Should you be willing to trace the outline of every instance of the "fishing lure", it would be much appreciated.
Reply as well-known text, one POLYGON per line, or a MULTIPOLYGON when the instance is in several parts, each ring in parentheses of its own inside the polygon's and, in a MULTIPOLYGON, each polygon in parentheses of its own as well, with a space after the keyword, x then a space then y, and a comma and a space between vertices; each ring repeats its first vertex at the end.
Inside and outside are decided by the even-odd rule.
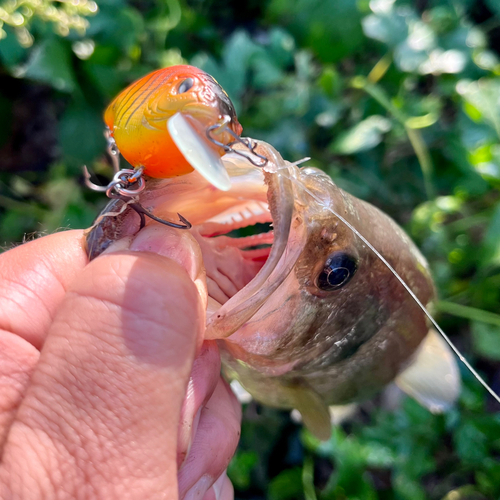
MULTIPOLYGON (((145 187, 144 176, 160 179, 182 176, 196 170, 218 189, 225 190, 230 189, 230 180, 220 159, 227 151, 233 151, 232 144, 239 143, 247 147, 250 153, 254 153, 254 148, 250 141, 241 139, 242 128, 238 121, 234 107, 229 97, 215 79, 200 69, 185 65, 178 65, 154 71, 133 83, 119 94, 109 105, 104 114, 107 142, 116 175, 107 186, 99 186, 91 182, 89 172, 85 170, 86 183, 93 190, 105 192, 108 197, 126 200, 141 217, 141 226, 144 226, 144 216, 177 228, 191 228, 188 221, 179 214, 182 224, 173 223, 156 217, 138 204, 135 198, 145 187), (119 162, 121 154, 134 169, 120 169, 119 162)), ((262 167, 266 162, 265 158, 253 154, 247 158, 262 167)))

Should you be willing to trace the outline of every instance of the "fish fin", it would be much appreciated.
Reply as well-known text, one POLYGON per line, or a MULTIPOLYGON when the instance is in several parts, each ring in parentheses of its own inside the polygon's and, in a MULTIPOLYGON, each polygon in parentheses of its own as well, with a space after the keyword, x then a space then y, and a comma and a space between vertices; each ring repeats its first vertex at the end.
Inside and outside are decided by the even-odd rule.
POLYGON ((235 379, 230 382, 230 386, 234 394, 238 400, 240 404, 248 404, 253 400, 253 396, 244 388, 238 380, 235 379))
MULTIPOLYGON (((329 412, 330 416, 330 422, 333 426, 342 424, 344 422, 354 415, 358 407, 359 406, 355 403, 344 405, 332 405, 328 407, 329 412)), ((293 409, 290 414, 292 420, 296 423, 303 423, 302 416, 298 410, 293 409)))
POLYGON ((290 389, 294 400, 294 406, 300 413, 304 424, 311 433, 324 442, 329 439, 331 434, 331 426, 330 415, 328 407, 321 398, 319 394, 309 387, 299 386, 294 386, 290 389))
POLYGON ((456 400, 460 392, 460 376, 455 358, 449 347, 434 329, 430 329, 428 334, 423 341, 410 365, 400 374, 396 377, 395 382, 399 388, 425 406, 433 413, 438 413, 448 410, 456 400))
POLYGON ((332 425, 339 425, 352 417, 355 413, 358 407, 357 403, 350 403, 352 404, 340 405, 333 405, 329 406, 330 421, 332 425))

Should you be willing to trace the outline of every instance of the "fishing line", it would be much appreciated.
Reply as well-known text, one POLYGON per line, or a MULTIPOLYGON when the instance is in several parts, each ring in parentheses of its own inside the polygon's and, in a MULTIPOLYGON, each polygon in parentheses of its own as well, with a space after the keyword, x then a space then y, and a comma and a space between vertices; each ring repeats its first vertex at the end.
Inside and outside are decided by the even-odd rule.
MULTIPOLYGON (((479 374, 461 353, 432 316, 416 295, 391 265, 373 245, 351 224, 345 218, 330 207, 325 206, 322 200, 301 184, 302 189, 326 210, 331 212, 335 216, 366 244, 369 249, 382 261, 397 279, 425 314, 447 343, 460 360, 495 400, 500 404, 500 397, 495 392, 479 374)), ((297 178, 288 176, 293 182, 297 182, 297 178)), ((285 169, 279 169, 281 174, 285 169)))

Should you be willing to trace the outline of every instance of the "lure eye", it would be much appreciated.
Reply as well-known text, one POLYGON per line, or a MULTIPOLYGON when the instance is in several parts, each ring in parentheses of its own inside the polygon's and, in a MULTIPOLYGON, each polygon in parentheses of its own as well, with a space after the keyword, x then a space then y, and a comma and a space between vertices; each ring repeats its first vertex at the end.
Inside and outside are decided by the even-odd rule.
POLYGON ((324 291, 332 291, 340 288, 349 282, 354 275, 357 269, 357 261, 351 256, 342 252, 338 252, 330 255, 326 261, 323 269, 317 277, 316 283, 319 288, 324 291))
POLYGON ((192 88, 194 84, 194 80, 191 78, 187 78, 179 85, 178 90, 178 94, 180 94, 184 93, 188 91, 192 88))

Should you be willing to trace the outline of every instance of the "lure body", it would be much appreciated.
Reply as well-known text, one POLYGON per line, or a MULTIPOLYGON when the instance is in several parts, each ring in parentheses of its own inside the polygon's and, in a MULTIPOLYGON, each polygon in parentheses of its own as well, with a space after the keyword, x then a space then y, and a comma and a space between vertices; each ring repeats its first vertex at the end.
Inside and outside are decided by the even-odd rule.
MULTIPOLYGON (((227 127, 238 136, 242 133, 242 128, 237 119, 234 107, 226 93, 212 77, 200 69, 185 65, 178 65, 154 71, 133 83, 119 94, 105 111, 104 120, 121 154, 134 168, 143 167, 145 175, 156 178, 167 178, 187 174, 194 169, 174 143, 167 126, 168 120, 177 113, 181 113, 196 131, 207 147, 213 150, 220 157, 226 152, 223 148, 206 139, 206 132, 208 128, 224 120, 228 121, 227 127)), ((235 139, 231 134, 224 130, 216 135, 217 141, 226 145, 235 139)))

